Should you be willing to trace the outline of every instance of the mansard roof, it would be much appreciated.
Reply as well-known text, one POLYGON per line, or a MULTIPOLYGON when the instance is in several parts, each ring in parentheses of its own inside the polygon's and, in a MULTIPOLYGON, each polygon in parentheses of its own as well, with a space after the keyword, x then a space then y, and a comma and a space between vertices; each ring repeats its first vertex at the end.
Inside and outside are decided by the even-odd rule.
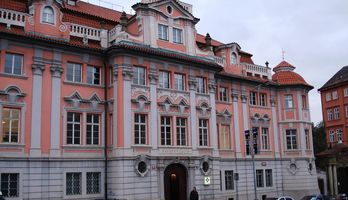
POLYGON ((341 85, 341 84, 348 83, 348 66, 344 66, 320 88, 319 91, 341 85))

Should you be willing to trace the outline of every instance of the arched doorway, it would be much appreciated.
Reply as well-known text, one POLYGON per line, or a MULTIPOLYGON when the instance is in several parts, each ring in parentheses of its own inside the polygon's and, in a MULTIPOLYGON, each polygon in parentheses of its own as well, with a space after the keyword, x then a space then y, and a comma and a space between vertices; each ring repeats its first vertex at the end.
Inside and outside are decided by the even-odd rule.
POLYGON ((164 184, 165 200, 187 200, 187 171, 185 167, 183 165, 179 164, 172 164, 168 166, 167 167, 164 172, 164 184))

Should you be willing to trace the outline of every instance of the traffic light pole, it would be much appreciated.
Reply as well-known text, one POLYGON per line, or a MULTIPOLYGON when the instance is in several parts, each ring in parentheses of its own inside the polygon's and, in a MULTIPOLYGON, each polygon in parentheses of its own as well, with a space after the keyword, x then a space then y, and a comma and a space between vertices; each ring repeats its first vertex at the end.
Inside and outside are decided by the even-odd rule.
POLYGON ((252 163, 253 167, 253 171, 254 187, 254 199, 257 200, 257 196, 256 181, 256 177, 255 162, 255 156, 254 145, 250 145, 250 141, 254 141, 254 137, 255 137, 253 134, 253 140, 249 140, 249 148, 251 149, 252 163))

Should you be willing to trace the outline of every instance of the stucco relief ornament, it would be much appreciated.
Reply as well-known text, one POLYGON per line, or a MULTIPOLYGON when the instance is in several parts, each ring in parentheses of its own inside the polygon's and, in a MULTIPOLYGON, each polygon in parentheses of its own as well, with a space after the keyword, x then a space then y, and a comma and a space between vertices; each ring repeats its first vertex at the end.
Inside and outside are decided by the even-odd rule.
POLYGON ((63 24, 62 23, 59 27, 59 31, 62 32, 66 32, 67 30, 67 25, 63 24))
POLYGON ((296 163, 296 161, 293 157, 289 163, 288 167, 287 167, 289 172, 293 175, 295 175, 299 168, 298 167, 296 163))

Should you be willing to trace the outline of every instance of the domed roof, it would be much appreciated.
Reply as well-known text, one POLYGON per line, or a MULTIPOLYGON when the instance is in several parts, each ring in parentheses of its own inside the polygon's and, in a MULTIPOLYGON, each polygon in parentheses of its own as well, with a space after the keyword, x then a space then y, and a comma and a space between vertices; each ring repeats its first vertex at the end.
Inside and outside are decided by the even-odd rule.
POLYGON ((272 80, 277 83, 281 85, 301 85, 308 86, 312 88, 314 88, 306 82, 303 77, 292 71, 296 68, 294 66, 285 61, 280 62, 277 66, 273 68, 273 71, 276 73, 272 75, 272 80))

